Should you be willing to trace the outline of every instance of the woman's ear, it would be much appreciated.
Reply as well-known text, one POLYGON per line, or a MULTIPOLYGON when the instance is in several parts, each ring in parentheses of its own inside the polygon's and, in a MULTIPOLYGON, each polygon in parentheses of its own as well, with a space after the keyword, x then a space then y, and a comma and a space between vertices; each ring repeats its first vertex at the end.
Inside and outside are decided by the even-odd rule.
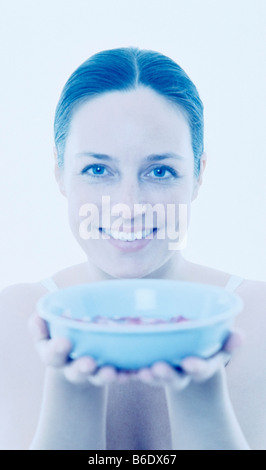
POLYGON ((195 181, 192 197, 192 201, 197 197, 201 183, 202 185, 203 174, 205 170, 207 161, 207 154, 204 152, 203 152, 200 159, 200 170, 198 178, 195 181))
POLYGON ((63 169, 59 167, 58 162, 58 157, 56 148, 55 146, 53 150, 54 156, 54 172, 55 178, 59 187, 59 189, 62 195, 66 197, 66 194, 64 181, 63 174, 63 169))

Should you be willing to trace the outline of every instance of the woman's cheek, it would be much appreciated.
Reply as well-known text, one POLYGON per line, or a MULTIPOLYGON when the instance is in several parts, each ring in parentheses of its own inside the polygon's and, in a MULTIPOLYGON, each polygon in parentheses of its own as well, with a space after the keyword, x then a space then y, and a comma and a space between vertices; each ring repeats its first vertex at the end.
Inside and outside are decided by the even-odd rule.
POLYGON ((91 224, 93 221, 93 226, 98 219, 98 210, 95 198, 93 198, 93 195, 88 192, 87 188, 82 189, 82 185, 73 185, 69 188, 67 204, 68 202, 68 217, 70 226, 72 231, 76 238, 82 240, 86 236, 87 238, 87 233, 90 229, 91 224), (84 233, 85 222, 88 228, 84 233))

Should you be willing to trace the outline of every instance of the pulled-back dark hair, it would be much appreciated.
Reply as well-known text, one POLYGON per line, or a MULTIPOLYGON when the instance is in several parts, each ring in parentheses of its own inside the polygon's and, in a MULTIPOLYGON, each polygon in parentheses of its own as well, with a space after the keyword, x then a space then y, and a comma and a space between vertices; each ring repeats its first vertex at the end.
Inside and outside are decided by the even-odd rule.
POLYGON ((200 166, 200 158, 203 152, 204 145, 203 140, 204 129, 203 114, 203 105, 195 86, 181 67, 171 59, 157 52, 149 50, 141 50, 137 48, 129 47, 102 51, 92 56, 76 69, 65 84, 56 109, 54 125, 55 144, 57 150, 59 166, 63 166, 65 146, 72 118, 79 105, 100 94, 113 91, 128 91, 141 86, 146 86, 178 105, 185 113, 190 128, 194 158, 194 175, 198 177, 200 166))

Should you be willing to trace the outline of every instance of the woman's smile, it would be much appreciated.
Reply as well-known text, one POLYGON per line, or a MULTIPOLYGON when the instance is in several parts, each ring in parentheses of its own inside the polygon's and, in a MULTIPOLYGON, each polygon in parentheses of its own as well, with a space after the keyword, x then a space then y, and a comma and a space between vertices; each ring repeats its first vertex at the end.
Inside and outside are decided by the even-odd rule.
POLYGON ((157 231, 156 228, 148 230, 128 231, 121 230, 113 231, 108 229, 100 228, 100 232, 104 234, 103 238, 109 241, 110 244, 116 248, 121 251, 128 252, 134 252, 142 249, 146 247, 152 240, 157 231))

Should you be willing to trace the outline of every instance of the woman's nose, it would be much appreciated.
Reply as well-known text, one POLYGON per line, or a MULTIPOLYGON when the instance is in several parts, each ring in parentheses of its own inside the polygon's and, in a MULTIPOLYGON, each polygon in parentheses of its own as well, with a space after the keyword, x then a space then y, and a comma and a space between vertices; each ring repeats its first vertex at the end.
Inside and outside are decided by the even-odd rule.
POLYGON ((116 197, 111 199, 111 207, 113 215, 119 215, 125 220, 132 220, 137 217, 141 216, 144 212, 144 208, 145 202, 143 198, 143 194, 140 187, 138 182, 134 181, 126 181, 122 184, 121 184, 117 191, 116 197))

